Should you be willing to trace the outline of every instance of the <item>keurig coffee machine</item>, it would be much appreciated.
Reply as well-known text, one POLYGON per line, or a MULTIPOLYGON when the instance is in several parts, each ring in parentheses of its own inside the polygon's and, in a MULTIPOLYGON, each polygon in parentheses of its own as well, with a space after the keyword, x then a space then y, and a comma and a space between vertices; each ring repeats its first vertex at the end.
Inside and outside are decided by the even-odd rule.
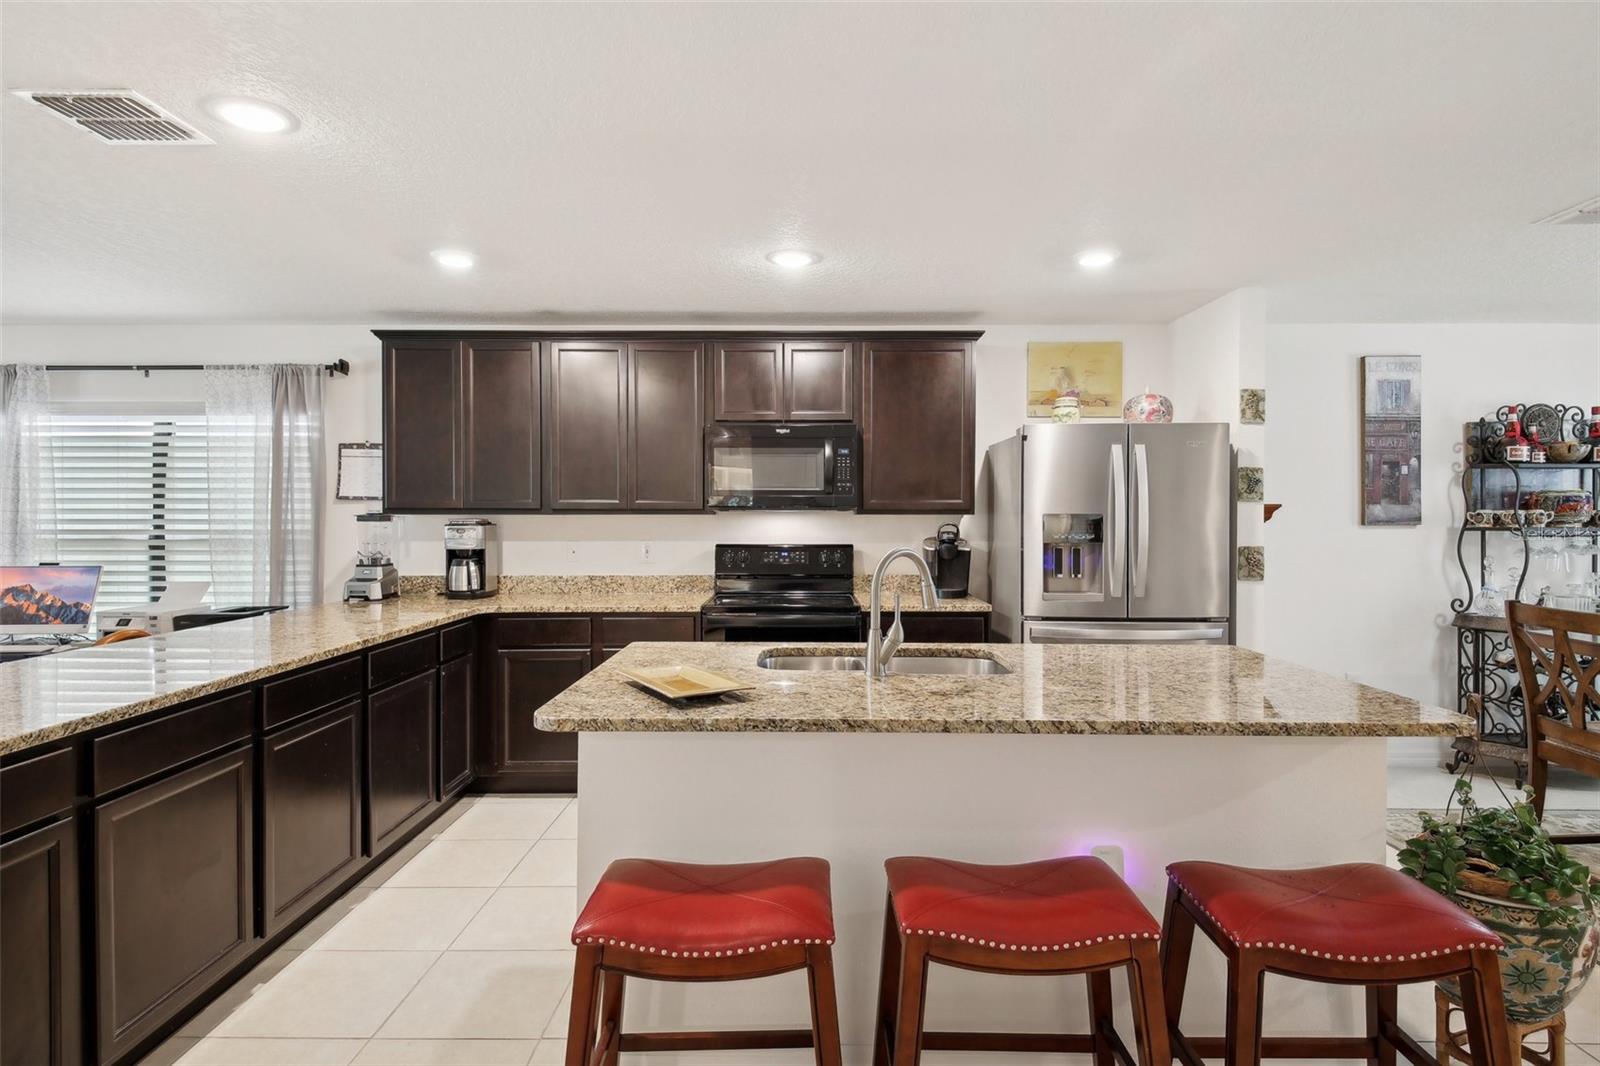
POLYGON ((933 575, 938 597, 942 599, 966 598, 968 594, 971 554, 969 543, 960 537, 959 528, 955 523, 945 523, 938 528, 934 537, 925 538, 923 542, 923 556, 933 575))
POLYGON ((485 519, 463 519, 447 522, 444 531, 446 559, 445 592, 449 598, 474 598, 490 596, 497 592, 500 550, 493 521, 485 519))

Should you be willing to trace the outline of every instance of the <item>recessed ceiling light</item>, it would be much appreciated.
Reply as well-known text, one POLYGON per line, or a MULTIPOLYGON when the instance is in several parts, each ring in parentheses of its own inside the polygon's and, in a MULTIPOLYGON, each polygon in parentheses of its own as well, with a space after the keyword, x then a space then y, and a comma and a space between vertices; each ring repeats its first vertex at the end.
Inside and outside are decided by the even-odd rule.
POLYGON ((813 265, 820 261, 821 256, 813 252, 797 249, 787 249, 772 252, 766 257, 773 263, 779 266, 790 269, 799 269, 813 265))
POLYGON ((1118 252, 1104 248, 1082 252, 1077 258, 1077 262, 1082 268, 1094 270, 1103 269, 1112 264, 1118 257, 1118 252))
POLYGON ((262 101, 243 98, 221 98, 209 102, 208 109, 213 116, 240 129, 257 133, 283 133, 293 129, 299 124, 294 115, 279 106, 262 101))
POLYGON ((472 269, 476 262, 475 257, 472 253, 466 251, 453 249, 438 249, 431 253, 438 265, 447 270, 459 272, 472 269))

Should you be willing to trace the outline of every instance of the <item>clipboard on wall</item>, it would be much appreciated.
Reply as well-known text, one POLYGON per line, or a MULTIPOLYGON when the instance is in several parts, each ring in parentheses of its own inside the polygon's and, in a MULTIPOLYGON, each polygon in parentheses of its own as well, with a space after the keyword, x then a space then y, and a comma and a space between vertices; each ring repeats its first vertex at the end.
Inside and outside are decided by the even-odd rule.
POLYGON ((336 500, 381 500, 383 484, 382 467, 382 444, 373 442, 339 443, 336 490, 336 500))

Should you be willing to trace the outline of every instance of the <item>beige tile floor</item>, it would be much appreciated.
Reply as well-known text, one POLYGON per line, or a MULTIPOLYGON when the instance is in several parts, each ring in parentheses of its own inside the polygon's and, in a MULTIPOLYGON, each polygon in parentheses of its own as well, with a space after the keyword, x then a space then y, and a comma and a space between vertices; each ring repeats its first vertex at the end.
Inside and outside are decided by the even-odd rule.
MULTIPOLYGON (((144 1066, 536 1066, 563 1063, 572 957, 567 938, 574 916, 576 799, 538 797, 484 797, 462 801, 435 825, 293 938, 145 1060, 144 1066)), ((1569 1011, 1569 1066, 1600 1066, 1600 982, 1595 982, 1569 1011)), ((801 1064, 813 1061, 808 1051, 624 1056, 627 1064, 801 1064)), ((1428 767, 1391 773, 1391 802, 1398 806, 1433 805, 1450 786, 1445 775, 1428 767)), ((1039 1066, 1088 1063, 1083 1057, 940 1054, 925 1055, 928 1066, 1039 1066)), ((1402 990, 1402 1022, 1416 1034, 1432 1033, 1433 1011, 1430 989, 1416 985, 1402 990)), ((867 1048, 846 1048, 847 1063, 869 1062, 867 1048)), ((1577 802, 1593 802, 1597 793, 1578 790, 1577 802)))

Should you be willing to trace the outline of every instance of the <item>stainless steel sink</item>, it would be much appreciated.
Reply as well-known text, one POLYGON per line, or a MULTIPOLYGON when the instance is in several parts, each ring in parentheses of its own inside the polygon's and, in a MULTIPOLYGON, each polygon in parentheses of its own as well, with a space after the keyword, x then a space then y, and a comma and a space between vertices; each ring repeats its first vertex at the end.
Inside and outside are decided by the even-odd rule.
MULTIPOLYGON (((899 654, 888 662, 889 674, 902 675, 993 676, 1012 673, 1005 665, 991 658, 899 654)), ((757 665, 764 669, 806 671, 865 671, 865 656, 788 654, 765 652, 758 658, 757 665)))

